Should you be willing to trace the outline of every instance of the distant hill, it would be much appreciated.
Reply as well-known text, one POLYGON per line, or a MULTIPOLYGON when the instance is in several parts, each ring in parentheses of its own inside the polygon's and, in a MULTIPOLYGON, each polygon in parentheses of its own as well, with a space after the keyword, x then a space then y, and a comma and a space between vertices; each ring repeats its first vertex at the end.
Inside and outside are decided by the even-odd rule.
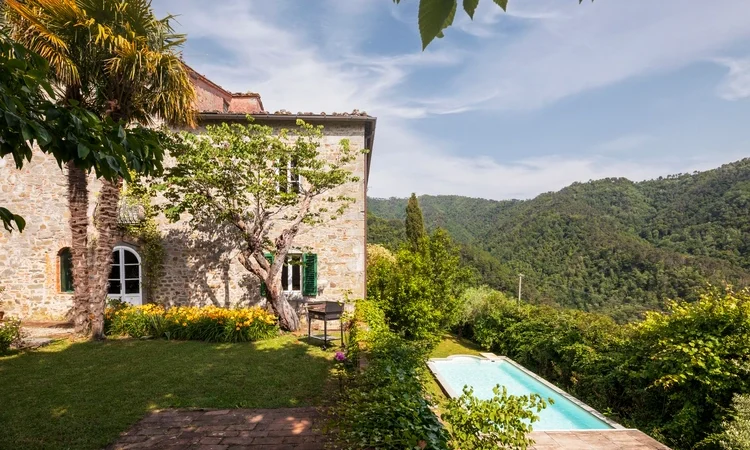
MULTIPOLYGON (((584 183, 575 183, 558 192, 542 194, 531 200, 496 201, 454 196, 421 196, 420 202, 428 230, 443 226, 461 245, 464 260, 474 267, 483 282, 501 290, 515 292, 519 272, 524 274, 524 298, 540 303, 554 303, 582 309, 607 312, 623 322, 646 310, 660 308, 667 298, 695 299, 697 287, 728 282, 740 286, 750 285, 750 159, 744 159, 709 171, 677 175, 636 183, 623 178, 611 178, 584 183)), ((406 199, 395 198, 385 199, 369 198, 368 229, 369 241, 395 248, 402 241, 406 199)))

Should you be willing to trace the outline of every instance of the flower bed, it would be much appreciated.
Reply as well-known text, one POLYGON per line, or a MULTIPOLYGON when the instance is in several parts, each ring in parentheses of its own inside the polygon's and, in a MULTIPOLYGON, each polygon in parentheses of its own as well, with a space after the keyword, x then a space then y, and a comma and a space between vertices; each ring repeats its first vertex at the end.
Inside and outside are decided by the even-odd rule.
POLYGON ((105 314, 105 326, 107 334, 117 336, 126 336, 137 338, 148 336, 159 338, 186 340, 198 340, 214 342, 245 342, 261 340, 278 334, 278 327, 275 316, 262 308, 255 307, 236 309, 229 309, 212 306, 200 307, 173 307, 167 309, 159 305, 152 304, 133 306, 118 302, 108 307, 105 314))

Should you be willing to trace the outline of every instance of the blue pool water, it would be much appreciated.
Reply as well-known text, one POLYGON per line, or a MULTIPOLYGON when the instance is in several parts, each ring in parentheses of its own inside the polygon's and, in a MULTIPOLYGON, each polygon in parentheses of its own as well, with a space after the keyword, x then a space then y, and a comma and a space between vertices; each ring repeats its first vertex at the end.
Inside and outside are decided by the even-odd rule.
POLYGON ((519 396, 534 393, 541 395, 545 400, 551 398, 555 401, 539 413, 540 420, 532 424, 535 430, 574 430, 611 429, 612 427, 569 400, 559 393, 533 378, 511 363, 503 360, 494 361, 469 357, 456 357, 448 360, 432 360, 431 365, 456 396, 461 394, 465 385, 474 388, 474 395, 481 399, 488 399, 493 397, 492 388, 498 384, 506 387, 509 394, 519 396))

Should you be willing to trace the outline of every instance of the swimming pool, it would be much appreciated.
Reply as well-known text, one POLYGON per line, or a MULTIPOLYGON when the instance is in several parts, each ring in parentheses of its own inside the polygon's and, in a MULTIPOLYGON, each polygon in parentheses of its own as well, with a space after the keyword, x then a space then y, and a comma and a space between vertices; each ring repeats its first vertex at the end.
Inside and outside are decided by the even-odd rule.
POLYGON ((472 356, 459 356, 445 358, 431 359, 428 365, 449 396, 454 397, 462 395, 464 385, 474 388, 474 395, 481 399, 493 398, 492 388, 498 384, 507 388, 508 394, 520 396, 535 393, 540 395, 546 400, 551 397, 554 402, 539 413, 540 420, 532 424, 535 431, 568 430, 603 430, 623 427, 610 421, 597 412, 546 381, 540 378, 508 358, 500 357, 489 359, 472 356))

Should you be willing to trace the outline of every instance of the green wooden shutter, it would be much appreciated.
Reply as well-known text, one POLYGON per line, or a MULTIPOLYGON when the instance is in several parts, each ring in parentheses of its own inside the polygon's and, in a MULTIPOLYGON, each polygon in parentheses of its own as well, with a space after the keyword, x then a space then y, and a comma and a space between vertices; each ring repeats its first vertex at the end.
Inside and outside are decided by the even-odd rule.
MULTIPOLYGON (((268 290, 266 285, 264 281, 262 280, 261 279, 260 289, 260 293, 261 297, 267 297, 268 293, 268 290)), ((274 258, 273 254, 269 253, 265 253, 265 258, 272 264, 274 260, 274 258)))
POLYGON ((60 282, 60 291, 68 293, 74 291, 72 271, 72 256, 69 248, 64 248, 59 254, 60 282))
POLYGON ((304 296, 317 296, 317 254, 308 253, 303 255, 304 268, 302 292, 304 296))

